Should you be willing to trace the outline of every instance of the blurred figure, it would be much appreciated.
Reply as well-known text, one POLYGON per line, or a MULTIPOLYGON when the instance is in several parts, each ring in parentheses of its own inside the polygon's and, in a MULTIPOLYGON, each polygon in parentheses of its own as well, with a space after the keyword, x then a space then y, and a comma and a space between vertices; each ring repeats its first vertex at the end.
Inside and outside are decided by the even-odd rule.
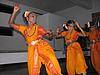
POLYGON ((91 57, 91 60, 92 64, 96 71, 100 74, 100 47, 99 49, 100 45, 100 30, 97 30, 96 25, 93 25, 93 23, 90 27, 90 31, 86 33, 90 41, 91 57))

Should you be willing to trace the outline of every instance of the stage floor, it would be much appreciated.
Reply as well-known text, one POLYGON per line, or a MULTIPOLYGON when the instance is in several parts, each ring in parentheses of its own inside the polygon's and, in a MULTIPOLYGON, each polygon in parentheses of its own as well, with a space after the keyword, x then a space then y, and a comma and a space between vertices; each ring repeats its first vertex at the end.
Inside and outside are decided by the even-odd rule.
MULTIPOLYGON (((27 63, 20 63, 16 64, 10 64, 4 65, 0 65, 0 75, 28 75, 27 67, 27 63)), ((98 74, 97 74, 95 70, 93 68, 90 61, 90 57, 86 57, 87 64, 89 68, 87 70, 87 75, 100 75, 98 74)), ((67 75, 65 64, 65 59, 59 59, 60 67, 61 65, 62 73, 63 75, 67 75)), ((44 65, 41 67, 41 74, 39 75, 47 75, 46 72, 44 65)))

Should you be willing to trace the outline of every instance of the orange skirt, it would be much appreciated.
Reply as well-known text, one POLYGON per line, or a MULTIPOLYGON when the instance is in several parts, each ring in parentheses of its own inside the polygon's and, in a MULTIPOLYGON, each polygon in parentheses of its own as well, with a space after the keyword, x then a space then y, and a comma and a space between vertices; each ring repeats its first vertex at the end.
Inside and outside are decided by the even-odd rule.
POLYGON ((49 44, 49 43, 43 40, 40 40, 40 41, 33 46, 34 45, 29 45, 28 50, 28 67, 29 75, 40 75, 40 69, 42 64, 44 64, 46 68, 46 70, 48 74, 49 75, 61 75, 61 71, 60 66, 58 62, 54 52, 52 48, 49 44))
POLYGON ((78 42, 74 42, 74 43, 70 45, 67 47, 67 49, 66 53, 67 51, 66 56, 66 66, 68 74, 69 75, 75 75, 75 73, 80 74, 85 72, 86 73, 87 66, 85 60, 82 50, 79 43, 78 42))
POLYGON ((99 74, 100 70, 100 42, 96 42, 96 45, 95 43, 93 47, 92 45, 91 54, 91 58, 92 64, 95 69, 99 74))

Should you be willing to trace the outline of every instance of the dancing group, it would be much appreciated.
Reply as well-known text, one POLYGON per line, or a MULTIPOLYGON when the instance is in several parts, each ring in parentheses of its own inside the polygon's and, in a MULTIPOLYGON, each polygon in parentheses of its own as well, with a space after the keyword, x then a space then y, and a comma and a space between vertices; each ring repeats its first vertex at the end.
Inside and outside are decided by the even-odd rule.
MULTIPOLYGON (((45 40, 44 41, 43 36, 51 37, 50 36, 52 35, 51 31, 47 30, 46 30, 41 26, 37 24, 36 23, 36 14, 34 12, 26 11, 25 10, 24 17, 27 22, 27 25, 18 24, 14 22, 16 14, 20 9, 20 7, 17 3, 16 5, 15 3, 13 12, 9 20, 9 22, 10 26, 14 28, 14 30, 19 31, 24 37, 28 46, 28 69, 29 75, 40 75, 40 69, 42 65, 43 64, 44 64, 48 75, 64 75, 62 74, 61 73, 61 69, 58 61, 56 57, 53 49, 49 43, 45 40)), ((59 28, 57 28, 57 31, 56 38, 63 37, 64 37, 66 45, 66 69, 69 75, 81 74, 86 75, 86 69, 89 67, 87 67, 83 52, 82 53, 82 49, 80 45, 77 41, 78 37, 81 36, 90 36, 88 37, 92 40, 93 44, 91 47, 93 50, 97 50, 97 47, 100 43, 95 41, 96 40, 98 41, 96 34, 93 34, 93 32, 88 33, 83 31, 81 27, 80 26, 77 21, 72 20, 68 20, 67 22, 63 24, 63 28, 67 29, 61 32, 59 28), (81 32, 76 31, 74 28, 74 26, 78 26, 77 27, 81 32), (90 38, 93 36, 96 36, 95 38, 90 38), (92 36, 91 35, 92 33, 92 36)), ((92 57, 94 66, 95 66, 98 73, 100 72, 100 58, 96 59, 94 59, 94 56, 92 57), (95 64, 95 61, 99 61, 99 63, 97 64, 95 64)), ((100 56, 100 50, 97 55, 100 56)), ((94 54, 94 51, 93 52, 92 50, 92 54, 94 54)), ((97 36, 99 37, 100 37, 100 35, 97 36)), ((100 33, 99 31, 98 35, 100 33)))

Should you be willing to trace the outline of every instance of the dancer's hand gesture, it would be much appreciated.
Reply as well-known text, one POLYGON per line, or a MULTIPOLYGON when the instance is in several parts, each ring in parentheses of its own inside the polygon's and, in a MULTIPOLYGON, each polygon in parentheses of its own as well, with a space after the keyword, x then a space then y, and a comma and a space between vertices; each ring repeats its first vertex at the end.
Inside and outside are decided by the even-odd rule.
POLYGON ((14 10, 12 11, 17 12, 20 10, 20 5, 16 3, 14 6, 14 10))

